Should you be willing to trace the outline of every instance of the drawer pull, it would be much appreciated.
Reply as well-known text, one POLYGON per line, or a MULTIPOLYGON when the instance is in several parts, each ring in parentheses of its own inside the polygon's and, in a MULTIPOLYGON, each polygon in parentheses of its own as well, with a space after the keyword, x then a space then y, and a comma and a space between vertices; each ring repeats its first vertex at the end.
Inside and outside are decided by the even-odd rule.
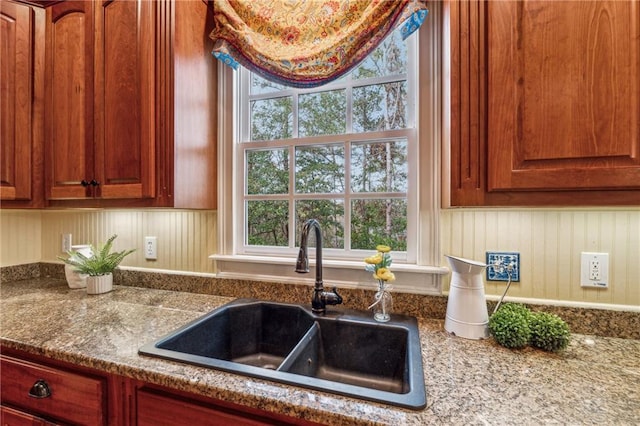
POLYGON ((44 379, 37 380, 29 391, 29 396, 34 398, 41 399, 46 398, 51 396, 51 392, 49 386, 44 379))

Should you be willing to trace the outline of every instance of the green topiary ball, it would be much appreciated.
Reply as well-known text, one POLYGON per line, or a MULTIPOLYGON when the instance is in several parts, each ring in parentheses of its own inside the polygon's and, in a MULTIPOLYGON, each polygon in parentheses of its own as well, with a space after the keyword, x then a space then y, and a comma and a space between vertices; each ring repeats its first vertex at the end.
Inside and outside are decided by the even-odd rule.
POLYGON ((524 305, 519 303, 507 302, 508 303, 501 304, 498 310, 498 311, 507 310, 515 312, 528 318, 531 314, 531 311, 524 305))
POLYGON ((529 321, 531 336, 530 341, 531 345, 544 350, 554 352, 567 348, 569 341, 570 331, 566 323, 557 315, 545 312, 537 312, 531 314, 529 321))
POLYGON ((497 342, 501 345, 510 348, 521 348, 526 346, 529 342, 531 333, 529 323, 530 311, 522 305, 512 304, 508 303, 501 306, 498 310, 490 316, 488 325, 491 333, 497 342))

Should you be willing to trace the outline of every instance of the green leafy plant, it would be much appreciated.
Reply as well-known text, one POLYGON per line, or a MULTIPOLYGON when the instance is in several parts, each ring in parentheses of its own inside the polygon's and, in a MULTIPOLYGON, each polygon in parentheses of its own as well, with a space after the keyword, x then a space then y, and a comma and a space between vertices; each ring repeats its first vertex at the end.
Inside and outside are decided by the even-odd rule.
POLYGON ((530 345, 547 351, 556 352, 566 348, 569 342, 570 330, 566 323, 557 315, 545 312, 536 312, 531 314, 529 322, 531 332, 530 345))
POLYGON ((488 325, 491 333, 500 345, 510 348, 522 348, 528 345, 531 334, 529 323, 530 311, 525 306, 517 304, 507 303, 501 306, 499 310, 490 316, 488 325))
POLYGON ((94 255, 88 256, 73 250, 67 252, 69 258, 58 257, 65 262, 74 267, 77 272, 91 276, 96 276, 105 275, 113 272, 113 271, 127 255, 133 253, 136 249, 125 250, 118 252, 111 252, 112 244, 118 235, 113 235, 103 246, 97 249, 92 246, 91 250, 94 255))

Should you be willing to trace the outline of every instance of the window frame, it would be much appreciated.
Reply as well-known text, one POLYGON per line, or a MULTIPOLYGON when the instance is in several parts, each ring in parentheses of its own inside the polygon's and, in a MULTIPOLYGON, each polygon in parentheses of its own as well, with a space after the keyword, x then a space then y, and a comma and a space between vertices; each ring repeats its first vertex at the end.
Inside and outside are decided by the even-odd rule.
MULTIPOLYGON (((355 199, 378 199, 384 197, 383 192, 367 196, 352 192, 348 186, 343 194, 314 195, 299 193, 295 190, 295 148, 335 144, 345 146, 345 179, 348 183, 351 166, 348 161, 351 145, 363 142, 373 142, 403 139, 407 141, 407 165, 410 172, 405 198, 407 205, 407 252, 394 252, 394 262, 416 263, 417 241, 417 180, 414 172, 418 166, 417 112, 418 98, 417 92, 418 42, 414 36, 406 39, 407 62, 406 72, 390 75, 357 79, 352 78, 351 73, 337 80, 318 87, 305 89, 291 88, 265 93, 251 95, 251 72, 244 68, 237 69, 234 84, 239 84, 237 112, 239 116, 236 145, 238 149, 234 174, 238 182, 236 195, 238 207, 237 212, 246 222, 247 211, 239 200, 268 199, 287 201, 291 212, 296 201, 302 199, 340 199, 344 201, 344 215, 345 245, 350 243, 351 236, 347 231, 350 227, 350 202, 355 199), (407 87, 407 119, 406 128, 373 132, 353 133, 352 95, 355 88, 392 83, 406 81, 407 87), (244 170, 246 159, 242 152, 246 149, 267 149, 287 148, 290 160, 290 182, 288 194, 268 195, 249 195, 244 193, 247 176, 244 170), (305 95, 344 89, 346 109, 345 133, 333 135, 309 136, 300 136, 298 122, 299 98, 305 95), (251 140, 250 101, 292 97, 293 128, 291 137, 283 140, 251 140)), ((289 247, 254 246, 246 244, 246 227, 235 226, 236 253, 242 255, 279 255, 297 256, 295 214, 289 217, 288 228, 294 231, 289 234, 289 247)), ((346 259, 359 260, 369 255, 374 248, 366 249, 334 249, 323 247, 324 259, 346 259)), ((397 193, 389 193, 395 199, 397 193)))
MULTIPOLYGON (((418 63, 415 79, 419 100, 416 109, 416 127, 408 130, 416 132, 417 143, 407 145, 409 158, 417 159, 414 196, 407 194, 407 202, 415 202, 415 232, 410 233, 415 236, 415 256, 404 259, 394 257, 393 270, 397 278, 393 289, 416 293, 441 294, 441 275, 448 273, 448 269, 440 265, 442 261, 439 232, 440 186, 441 94, 441 38, 440 23, 441 7, 437 2, 431 4, 429 18, 418 32, 411 37, 417 38, 418 63)), ((216 263, 217 277, 292 283, 313 285, 313 273, 306 276, 293 273, 297 249, 293 247, 274 257, 272 247, 257 247, 249 252, 238 249, 243 243, 242 229, 233 222, 239 217, 238 195, 244 191, 243 185, 234 178, 236 170, 244 170, 244 156, 238 153, 239 148, 235 142, 239 139, 237 121, 240 116, 239 103, 232 100, 239 95, 233 80, 239 78, 239 73, 220 63, 218 67, 219 120, 218 143, 218 227, 217 232, 218 252, 210 256, 216 263)), ((323 249, 324 279, 331 284, 354 288, 370 286, 372 281, 370 274, 364 271, 364 262, 358 257, 346 260, 332 259, 331 250, 323 249)), ((261 142, 251 142, 252 147, 262 144, 267 148, 269 141, 261 142)), ((374 140, 369 132, 365 140, 374 140)), ((312 250, 311 264, 316 263, 312 250)), ((313 139, 324 140, 325 135, 313 139)), ((373 249, 362 253, 371 254, 373 249)))

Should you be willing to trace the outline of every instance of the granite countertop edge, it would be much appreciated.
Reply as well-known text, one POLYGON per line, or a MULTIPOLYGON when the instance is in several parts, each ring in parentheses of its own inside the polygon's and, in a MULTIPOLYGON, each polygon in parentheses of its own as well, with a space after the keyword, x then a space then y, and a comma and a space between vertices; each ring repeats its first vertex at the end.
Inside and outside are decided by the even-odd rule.
POLYGON ((310 421, 333 425, 410 424, 515 424, 524 422, 597 423, 635 424, 640 416, 640 340, 573 334, 569 348, 557 355, 530 348, 514 351, 499 346, 491 339, 477 341, 458 338, 445 333, 442 320, 418 318, 428 406, 423 410, 415 411, 195 366, 138 355, 139 347, 236 298, 117 285, 114 292, 90 297, 82 290, 70 290, 62 279, 38 278, 18 282, 2 283, 0 294, 3 309, 0 315, 0 343, 9 348, 212 398, 310 421), (28 313, 34 315, 29 322, 22 321, 28 313))

